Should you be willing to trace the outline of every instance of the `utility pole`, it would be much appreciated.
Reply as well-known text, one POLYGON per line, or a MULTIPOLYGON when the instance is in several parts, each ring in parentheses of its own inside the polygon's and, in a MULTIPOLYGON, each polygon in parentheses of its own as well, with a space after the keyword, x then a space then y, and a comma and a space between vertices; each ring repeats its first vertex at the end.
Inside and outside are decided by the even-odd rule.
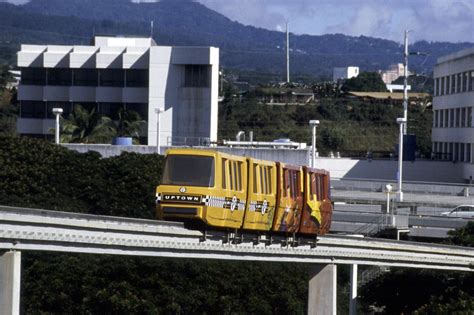
MULTIPOLYGON (((404 120, 407 121, 408 103, 408 58, 409 54, 408 49, 408 36, 409 30, 405 30, 404 35, 404 85, 403 92, 404 90, 403 105, 403 111, 404 109, 403 116, 404 120)), ((403 126, 403 135, 407 135, 407 124, 406 122, 403 126)))
POLYGON ((290 83, 290 72, 289 55, 289 33, 288 20, 286 23, 286 54, 287 72, 287 83, 290 83))

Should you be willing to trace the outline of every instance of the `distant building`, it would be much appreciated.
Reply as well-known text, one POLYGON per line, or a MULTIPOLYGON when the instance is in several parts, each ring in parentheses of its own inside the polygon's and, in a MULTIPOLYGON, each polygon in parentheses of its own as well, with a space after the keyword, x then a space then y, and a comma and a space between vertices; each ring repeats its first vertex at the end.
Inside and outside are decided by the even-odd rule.
POLYGON ((400 63, 392 65, 391 65, 388 70, 383 71, 379 71, 380 74, 382 79, 385 84, 390 84, 394 81, 400 77, 404 75, 404 65, 400 63))
POLYGON ((467 180, 474 177, 474 121, 473 117, 474 97, 474 47, 442 57, 438 59, 434 69, 433 125, 432 132, 432 151, 435 158, 464 163, 463 172, 462 177, 467 180))
POLYGON ((342 67, 334 68, 333 71, 333 81, 335 82, 339 80, 343 80, 348 79, 359 76, 359 67, 351 66, 349 67, 342 67))
POLYGON ((8 71, 11 76, 11 80, 8 81, 6 85, 6 88, 9 89, 18 88, 19 83, 21 78, 21 71, 17 70, 10 70, 8 71))
POLYGON ((52 108, 59 107, 63 108, 65 118, 72 110, 75 104, 80 104, 88 109, 93 109, 114 119, 121 107, 137 111, 148 123, 142 141, 151 145, 156 144, 157 130, 157 115, 154 109, 161 108, 165 110, 161 117, 161 141, 162 145, 182 143, 186 138, 189 145, 191 139, 217 141, 218 83, 219 49, 212 47, 179 47, 159 46, 150 38, 95 36, 92 46, 22 45, 18 55, 18 66, 21 70, 21 80, 18 93, 20 104, 20 116, 17 123, 17 129, 20 134, 35 135, 47 135, 54 126, 52 108))

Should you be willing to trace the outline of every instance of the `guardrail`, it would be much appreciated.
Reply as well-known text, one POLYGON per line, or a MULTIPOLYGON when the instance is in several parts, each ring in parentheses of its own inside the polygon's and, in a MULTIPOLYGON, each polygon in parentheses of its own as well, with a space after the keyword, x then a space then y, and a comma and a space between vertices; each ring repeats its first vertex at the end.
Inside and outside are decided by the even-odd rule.
POLYGON ((197 258, 235 260, 260 261, 297 262, 325 264, 348 264, 375 265, 469 271, 474 263, 474 249, 461 247, 361 238, 350 236, 330 236, 318 237, 316 246, 303 241, 296 247, 297 242, 289 242, 287 237, 280 235, 262 238, 262 242, 255 242, 254 235, 244 235, 229 242, 229 234, 213 231, 206 234, 199 231, 185 229, 180 223, 89 215, 42 210, 5 207, 0 207, 0 248, 7 250, 34 250, 83 253, 197 258))

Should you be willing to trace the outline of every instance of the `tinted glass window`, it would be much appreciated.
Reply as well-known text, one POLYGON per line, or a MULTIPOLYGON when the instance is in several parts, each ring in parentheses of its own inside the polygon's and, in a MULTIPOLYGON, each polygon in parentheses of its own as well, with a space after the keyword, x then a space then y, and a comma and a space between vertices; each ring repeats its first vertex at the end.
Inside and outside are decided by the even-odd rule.
POLYGON ((72 71, 71 69, 61 68, 51 68, 47 70, 48 84, 48 85, 59 86, 70 86, 72 83, 72 71))
POLYGON ((98 70, 96 69, 74 69, 73 72, 74 81, 74 85, 79 86, 98 86, 98 70))
POLYGON ((205 156, 177 155, 169 155, 166 160, 163 173, 162 184, 167 185, 182 185, 191 186, 214 187, 214 158, 205 156))
POLYGON ((148 87, 148 78, 149 74, 148 69, 130 69, 126 70, 126 86, 129 87, 148 87))
POLYGON ((21 83, 24 85, 45 85, 46 83, 46 69, 44 68, 22 68, 21 71, 21 83))

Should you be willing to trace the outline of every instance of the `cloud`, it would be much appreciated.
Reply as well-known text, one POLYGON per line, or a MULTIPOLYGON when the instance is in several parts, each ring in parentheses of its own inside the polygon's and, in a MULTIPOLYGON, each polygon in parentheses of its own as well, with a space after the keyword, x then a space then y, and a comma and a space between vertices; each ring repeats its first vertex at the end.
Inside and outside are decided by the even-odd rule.
POLYGON ((300 34, 307 33, 317 35, 329 33, 340 33, 357 36, 362 35, 384 38, 401 42, 403 37, 403 31, 410 28, 414 31, 412 38, 417 40, 444 41, 456 42, 461 41, 474 42, 474 0, 389 0, 385 1, 375 0, 340 0, 336 1, 324 0, 243 0, 198 0, 202 4, 244 24, 257 26, 275 30, 282 30, 283 20, 290 19, 290 29, 294 32, 300 34))

